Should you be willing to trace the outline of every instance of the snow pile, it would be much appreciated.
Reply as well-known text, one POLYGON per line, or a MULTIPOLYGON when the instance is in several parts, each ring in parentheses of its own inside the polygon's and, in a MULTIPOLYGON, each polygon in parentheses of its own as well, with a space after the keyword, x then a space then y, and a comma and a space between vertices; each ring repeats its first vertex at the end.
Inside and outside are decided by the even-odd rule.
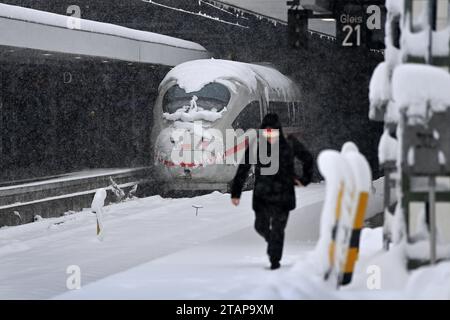
MULTIPOLYGON (((423 260, 429 259, 430 255, 430 244, 428 239, 423 241, 419 241, 414 243, 407 246, 406 250, 408 257, 416 259, 423 260)), ((450 244, 438 244, 436 248, 436 254, 438 259, 446 259, 446 260, 450 259, 450 244)))
POLYGON ((394 40, 394 29, 392 25, 398 18, 401 24, 403 20, 402 17, 404 9, 404 0, 389 0, 385 2, 388 10, 388 15, 385 27, 386 32, 385 39, 385 43, 386 47, 385 52, 385 61, 379 64, 374 71, 370 82, 369 91, 370 109, 369 118, 377 121, 396 122, 397 118, 391 114, 392 105, 391 100, 392 96, 391 83, 391 78, 393 70, 400 64, 402 63, 403 55, 402 50, 395 47, 393 42, 394 40))
POLYGON ((399 149, 399 145, 397 140, 392 137, 389 133, 388 130, 385 130, 380 140, 379 146, 379 150, 378 155, 380 164, 383 164, 389 161, 396 161, 399 149))
MULTIPOLYGON (((388 18, 386 22, 386 40, 385 61, 376 68, 373 74, 370 85, 370 118, 376 120, 382 120, 395 123, 399 121, 399 111, 406 103, 413 102, 413 108, 423 100, 427 101, 430 99, 420 99, 429 97, 437 93, 438 101, 444 96, 444 102, 448 102, 449 75, 445 76, 443 71, 430 71, 425 71, 424 66, 409 67, 404 67, 409 70, 402 70, 404 61, 411 57, 425 58, 429 55, 430 37, 430 31, 428 25, 427 10, 423 10, 413 21, 411 16, 405 16, 405 5, 404 0, 390 0, 385 2, 388 12, 388 18), (394 25, 400 23, 400 48, 394 47, 394 25), (410 96, 410 99, 397 100, 398 95, 410 96), (395 71, 398 81, 392 79, 395 71), (398 67, 401 71, 397 72, 398 67)), ((450 27, 431 32, 432 55, 436 57, 449 57, 450 27)), ((443 107, 441 105, 432 107, 443 107)), ((429 101, 433 103, 437 101, 429 101)))
POLYGON ((390 14, 397 15, 402 14, 404 10, 404 0, 386 0, 386 5, 385 3, 386 8, 390 14))
POLYGON ((360 258, 357 263, 353 280, 351 284, 344 289, 348 294, 351 291, 360 292, 369 290, 368 285, 369 275, 367 271, 375 267, 379 272, 379 287, 378 291, 379 298, 383 298, 388 291, 397 291, 398 298, 402 298, 403 293, 401 292, 405 287, 408 280, 408 272, 406 266, 406 257, 404 251, 403 245, 391 247, 389 251, 383 251, 382 246, 382 227, 375 230, 370 230, 364 229, 363 232, 360 258), (370 252, 365 251, 369 248, 370 252))
POLYGON ((386 106, 391 98, 390 79, 390 72, 388 64, 384 62, 378 65, 374 71, 370 82, 369 91, 370 108, 371 112, 375 112, 372 110, 386 106))
POLYGON ((448 27, 438 31, 431 31, 431 41, 430 38, 430 29, 428 21, 428 14, 425 8, 417 18, 413 18, 408 14, 404 21, 404 25, 402 29, 401 40, 401 46, 404 56, 427 57, 429 53, 430 43, 431 42, 432 56, 438 56, 445 57, 449 55, 450 27, 448 27))
POLYGON ((184 106, 175 112, 171 114, 169 113, 163 113, 163 118, 170 121, 175 121, 180 120, 184 122, 191 122, 203 120, 211 122, 214 122, 223 117, 223 113, 227 111, 227 108, 223 108, 219 113, 216 109, 210 110, 205 110, 198 106, 197 110, 193 109, 188 106, 184 106))
POLYGON ((342 151, 341 149, 342 154, 347 154, 351 152, 359 152, 359 150, 356 144, 352 142, 346 142, 342 147, 342 151))
POLYGON ((411 299, 429 299, 450 300, 450 265, 449 261, 444 263, 441 263, 435 266, 427 266, 419 269, 411 273, 405 288, 406 296, 411 299))
POLYGON ((393 96, 397 110, 397 115, 400 110, 407 107, 409 115, 414 115, 425 116, 429 105, 435 111, 441 111, 446 109, 450 104, 450 74, 446 71, 440 68, 426 65, 410 64, 404 64, 395 69, 392 82, 393 96))
MULTIPOLYGON (((158 196, 116 204, 105 207, 104 224, 108 235, 101 243, 95 236, 95 215, 89 210, 69 216, 42 221, 17 227, 2 229, 0 233, 0 254, 2 261, 0 265, 0 297, 14 299, 43 299, 66 293, 64 298, 99 299, 111 298, 130 299, 235 299, 275 274, 267 270, 266 243, 254 230, 254 214, 251 208, 252 192, 244 192, 238 209, 230 204, 230 195, 215 192, 209 195, 180 199, 163 199, 158 196), (82 290, 68 291, 65 285, 66 267, 75 263, 82 269, 82 290), (198 215, 192 205, 201 205, 198 215)), ((312 248, 318 236, 319 214, 323 199, 323 184, 313 184, 305 188, 296 188, 298 207, 292 214, 286 231, 286 240, 284 250, 284 262, 290 265, 312 248)), ((287 272, 290 268, 282 268, 280 272, 287 272)))
POLYGON ((220 83, 228 87, 236 93, 237 88, 234 83, 240 83, 246 87, 250 92, 256 92, 262 87, 267 88, 270 98, 277 98, 293 100, 298 100, 300 95, 297 85, 290 79, 276 70, 269 67, 226 60, 208 59, 203 59, 183 63, 172 69, 166 76, 161 83, 161 87, 172 81, 176 82, 180 88, 184 89, 186 93, 190 93, 199 91, 206 85, 212 83, 220 83))
POLYGON ((405 299, 450 299, 450 262, 444 262, 434 266, 427 266, 411 271, 407 270, 404 244, 394 246, 388 251, 382 250, 382 228, 372 229, 364 228, 362 232, 359 258, 355 270, 352 283, 338 290, 323 280, 323 276, 317 269, 318 262, 313 254, 308 255, 297 262, 288 273, 280 274, 276 277, 268 279, 244 298, 253 299, 363 299, 379 299, 383 300, 390 299, 394 300, 405 299))
POLYGON ((167 36, 159 34, 132 29, 116 25, 88 20, 67 16, 42 11, 4 4, 0 4, 0 17, 8 18, 59 27, 79 30, 83 31, 113 35, 148 42, 163 44, 171 46, 201 51, 207 51, 204 47, 196 43, 167 36))
POLYGON ((402 63, 403 59, 401 50, 392 45, 388 44, 387 46, 386 44, 385 55, 385 63, 387 63, 390 72, 398 65, 402 63))
MULTIPOLYGON (((425 57, 428 55, 429 45, 429 30, 425 29, 421 31, 415 32, 411 32, 410 28, 403 28, 401 43, 403 54, 407 55, 411 55, 417 57, 425 57)), ((434 56, 449 56, 450 29, 448 28, 442 30, 433 32, 432 35, 432 52, 434 56)))
POLYGON ((372 104, 380 104, 389 101, 391 97, 389 68, 386 62, 383 62, 378 65, 374 71, 373 75, 370 82, 369 93, 369 97, 372 104))
MULTIPOLYGON (((193 123, 191 122, 187 122, 175 121, 173 125, 173 128, 166 128, 170 131, 176 130, 180 130, 177 134, 182 134, 180 133, 186 131, 191 133, 198 137, 208 139, 206 140, 210 140, 215 136, 217 136, 217 132, 215 131, 216 129, 207 128, 207 127, 203 125, 205 123, 201 122, 197 122, 193 123)), ((174 133, 172 131, 172 137, 174 133)))
MULTIPOLYGON (((379 234, 380 240, 377 241, 378 245, 378 250, 369 254, 363 254, 357 266, 354 282, 345 290, 360 292, 367 289, 367 281, 368 277, 367 270, 372 266, 376 266, 380 271, 380 288, 378 293, 381 299, 387 295, 392 295, 391 298, 396 299, 450 299, 450 262, 446 262, 440 263, 434 266, 426 266, 409 272, 406 267, 406 253, 408 250, 404 242, 393 246, 388 252, 381 250, 381 244, 382 230, 379 228, 369 232, 379 234)), ((367 246, 367 239, 362 237, 364 246, 367 246)), ((366 233, 370 230, 363 230, 366 233)))
POLYGON ((386 0, 386 7, 388 11, 388 18, 386 22, 385 30, 386 34, 385 42, 386 46, 385 53, 385 62, 389 65, 390 71, 397 65, 401 63, 401 54, 400 50, 393 46, 392 39, 393 41, 393 28, 391 27, 391 23, 395 18, 400 17, 400 21, 402 21, 401 16, 403 15, 404 7, 404 0, 386 0))

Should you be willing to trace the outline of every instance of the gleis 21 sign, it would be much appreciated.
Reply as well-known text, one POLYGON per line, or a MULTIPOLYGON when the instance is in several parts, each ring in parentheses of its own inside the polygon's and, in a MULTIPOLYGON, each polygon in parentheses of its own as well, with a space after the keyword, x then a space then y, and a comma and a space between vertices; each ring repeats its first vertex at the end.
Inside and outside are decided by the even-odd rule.
POLYGON ((384 49, 384 27, 386 19, 386 10, 384 5, 379 0, 377 4, 368 2, 363 4, 359 3, 342 1, 335 10, 336 26, 336 31, 338 43, 343 47, 347 47, 352 48, 357 47, 366 46, 372 49, 384 49))

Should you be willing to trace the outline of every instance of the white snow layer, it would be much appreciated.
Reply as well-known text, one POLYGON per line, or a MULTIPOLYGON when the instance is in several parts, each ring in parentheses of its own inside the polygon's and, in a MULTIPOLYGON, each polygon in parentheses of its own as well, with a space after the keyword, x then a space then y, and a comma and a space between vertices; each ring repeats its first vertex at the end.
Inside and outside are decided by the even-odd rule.
MULTIPOLYGON (((89 295, 87 284, 145 263, 151 269, 144 278, 129 279, 129 283, 115 283, 123 288, 99 295, 130 294, 136 281, 142 285, 150 283, 150 287, 140 292, 142 298, 161 298, 197 296, 202 295, 206 298, 211 291, 215 296, 220 296, 221 280, 228 286, 240 285, 240 278, 263 276, 268 274, 264 267, 267 262, 263 240, 253 231, 254 214, 251 208, 251 192, 244 192, 239 208, 232 207, 229 195, 216 192, 200 197, 181 199, 163 199, 158 196, 135 200, 105 207, 103 219, 105 235, 101 243, 96 236, 96 216, 89 210, 58 218, 43 220, 35 223, 0 229, 0 299, 28 298, 45 299, 68 291, 66 287, 66 268, 71 265, 79 265, 82 273, 82 294, 89 295), (194 205, 203 205, 196 217, 194 205)), ((291 261, 301 254, 298 246, 304 244, 309 249, 313 245, 308 241, 314 241, 318 236, 318 216, 323 198, 323 185, 313 185, 307 188, 297 189, 298 209, 292 213, 287 235, 285 262, 291 261)))
POLYGON ((116 25, 67 16, 11 5, 0 4, 0 17, 32 22, 65 28, 75 29, 84 31, 114 35, 142 41, 164 44, 176 47, 202 51, 207 51, 204 47, 196 43, 163 35, 159 34, 132 29, 116 25))
POLYGON ((252 92, 256 92, 260 86, 269 89, 269 94, 283 99, 298 100, 300 94, 297 85, 289 78, 284 75, 274 68, 258 65, 218 59, 203 59, 183 63, 173 68, 162 81, 161 86, 163 86, 170 81, 174 81, 188 93, 199 91, 207 84, 216 82, 221 83, 229 87, 234 88, 234 82, 240 82, 252 92))
MULTIPOLYGON (((319 235, 319 220, 324 198, 324 184, 315 184, 306 188, 296 188, 298 208, 292 212, 288 224, 282 268, 275 272, 265 269, 268 264, 264 242, 253 229, 254 215, 251 209, 252 192, 244 192, 240 208, 231 207, 229 194, 214 193, 204 196, 182 199, 163 199, 158 196, 135 200, 105 207, 104 216, 105 237, 101 243, 96 236, 96 217, 89 210, 21 226, 0 229, 0 298, 5 299, 135 299, 430 299, 450 299, 450 262, 442 263, 434 267, 427 267, 408 273, 405 267, 404 252, 401 246, 395 246, 387 253, 382 251, 382 229, 364 229, 361 236, 360 253, 352 284, 338 291, 324 282, 318 269, 313 250, 319 235), (75 264, 81 268, 81 290, 70 290, 66 288, 67 268, 75 264), (368 290, 368 269, 378 265, 381 278, 380 289, 368 290), (193 204, 202 206, 197 217, 193 204)), ((383 180, 375 181, 376 193, 370 195, 369 216, 383 209, 383 180)))
POLYGON ((103 209, 107 195, 107 191, 103 188, 99 189, 98 189, 94 196, 91 206, 92 211, 96 214, 97 218, 98 230, 98 236, 100 240, 103 240, 104 234, 104 224, 103 213, 104 209, 103 209))
POLYGON ((381 62, 375 69, 370 82, 369 91, 369 97, 372 108, 372 105, 376 107, 386 103, 391 99, 390 79, 389 68, 387 62, 381 62))
POLYGON ((372 177, 371 170, 370 166, 366 158, 362 154, 357 151, 352 151, 344 154, 344 156, 351 167, 354 174, 354 180, 355 190, 358 192, 365 192, 369 193, 371 188, 372 177))
POLYGON ((107 197, 107 193, 105 189, 103 188, 102 188, 98 190, 97 191, 94 196, 91 206, 92 210, 95 211, 100 211, 103 209, 106 197, 107 197))
MULTIPOLYGON (((416 32, 412 32, 407 28, 403 28, 401 41, 402 51, 406 54, 411 55, 417 57, 425 57, 428 55, 429 45, 429 31, 426 29, 422 31, 416 32)), ((432 35, 432 51, 433 55, 438 56, 449 56, 450 28, 447 28, 442 30, 433 32, 432 35)))
POLYGON ((388 12, 394 15, 398 15, 403 13, 404 9, 404 0, 386 0, 386 4, 385 5, 388 12))
POLYGON ((163 118, 167 120, 174 121, 180 120, 184 122, 192 122, 201 120, 205 120, 210 122, 214 122, 221 118, 222 118, 224 112, 228 110, 225 108, 220 111, 220 112, 212 110, 205 110, 200 107, 199 106, 197 110, 191 109, 190 110, 188 106, 184 106, 172 114, 168 113, 163 113, 163 118))
POLYGON ((388 130, 385 130, 380 140, 378 152, 379 162, 381 164, 383 164, 389 161, 396 161, 399 149, 399 145, 397 140, 390 136, 388 130))
MULTIPOLYGON (((216 192, 205 196, 183 199, 163 199, 157 196, 104 207, 104 238, 101 243, 96 236, 96 216, 89 210, 53 219, 46 219, 32 224, 0 229, 0 298, 23 298, 43 299, 66 293, 63 298, 81 297, 86 298, 187 299, 238 298, 277 275, 264 268, 268 265, 264 240, 257 235, 253 228, 254 214, 251 208, 252 192, 244 192, 239 208, 231 207, 229 194, 221 194, 216 192), (69 291, 66 287, 66 268, 71 265, 78 265, 81 269, 81 290, 69 291), (193 204, 203 206, 196 217, 193 204)), ((296 189, 297 209, 292 212, 286 233, 285 251, 283 261, 284 266, 278 273, 287 273, 295 262, 302 259, 313 247, 319 235, 319 223, 324 194, 324 184, 315 184, 305 188, 296 189)), ((375 184, 378 191, 371 199, 371 212, 379 212, 382 208, 382 182, 375 184)), ((328 296, 328 292, 322 292, 317 298, 328 296)))
POLYGON ((408 108, 408 113, 422 116, 426 115, 428 104, 435 111, 441 111, 446 109, 450 104, 450 74, 446 71, 440 68, 432 66, 415 64, 404 64, 395 69, 392 82, 393 96, 395 103, 397 115, 401 109, 408 108))
POLYGON ((359 148, 357 146, 354 142, 349 141, 349 142, 344 143, 343 147, 342 145, 341 153, 346 154, 346 153, 355 152, 359 152, 359 148))
POLYGON ((394 246, 387 252, 382 249, 382 228, 372 229, 365 228, 362 232, 359 258, 355 268, 352 283, 338 291, 328 284, 324 282, 320 273, 317 268, 317 262, 313 255, 307 255, 291 268, 289 272, 267 280, 260 284, 252 293, 245 296, 246 298, 261 299, 318 299, 373 299, 391 300, 406 299, 450 299, 450 262, 444 262, 434 266, 428 266, 412 271, 407 271, 405 251, 402 245, 394 246))

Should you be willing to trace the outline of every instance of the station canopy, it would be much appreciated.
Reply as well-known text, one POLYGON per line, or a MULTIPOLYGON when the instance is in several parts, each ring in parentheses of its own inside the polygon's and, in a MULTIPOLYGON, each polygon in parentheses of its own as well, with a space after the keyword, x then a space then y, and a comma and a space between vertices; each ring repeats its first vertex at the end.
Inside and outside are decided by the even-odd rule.
MULTIPOLYGON (((287 0, 222 0, 218 1, 212 1, 218 3, 227 4, 234 7, 250 11, 254 13, 276 19, 287 23, 287 10, 288 12, 287 0)), ((309 24, 309 30, 325 34, 332 36, 336 36, 336 31, 335 22, 328 19, 310 19, 309 24)), ((326 0, 301 0, 301 3, 308 9, 313 9, 318 13, 327 13, 326 9, 330 1, 326 0)))

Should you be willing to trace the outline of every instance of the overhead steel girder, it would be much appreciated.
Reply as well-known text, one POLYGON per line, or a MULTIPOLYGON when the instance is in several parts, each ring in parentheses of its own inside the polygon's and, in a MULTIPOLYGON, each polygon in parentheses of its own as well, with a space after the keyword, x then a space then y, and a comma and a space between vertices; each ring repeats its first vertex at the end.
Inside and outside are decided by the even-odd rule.
POLYGON ((333 1, 329 0, 300 0, 300 4, 304 9, 311 10, 317 13, 322 13, 324 14, 329 13, 327 14, 332 13, 333 9, 333 1))

